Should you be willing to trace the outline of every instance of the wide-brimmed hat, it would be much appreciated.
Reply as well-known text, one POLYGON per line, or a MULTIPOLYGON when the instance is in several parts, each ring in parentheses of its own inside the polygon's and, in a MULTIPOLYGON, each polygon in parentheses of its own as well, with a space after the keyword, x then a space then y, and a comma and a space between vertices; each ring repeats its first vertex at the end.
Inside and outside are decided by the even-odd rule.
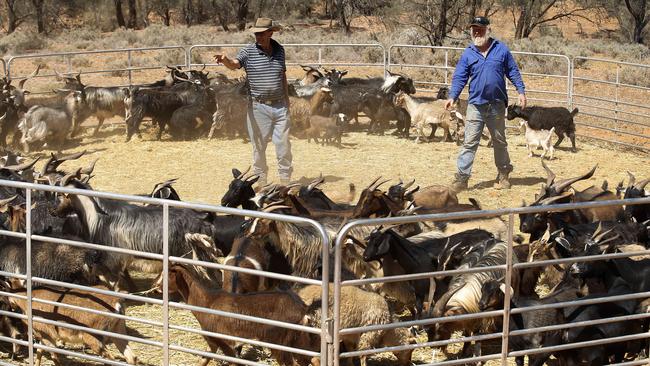
POLYGON ((274 26, 271 18, 267 18, 263 17, 262 18, 258 18, 254 24, 250 29, 251 32, 256 33, 267 31, 268 30, 277 31, 281 28, 278 26, 274 26))
POLYGON ((489 26, 490 23, 488 18, 483 16, 477 16, 473 18, 471 22, 468 26, 468 28, 472 26, 476 26, 485 27, 489 26))

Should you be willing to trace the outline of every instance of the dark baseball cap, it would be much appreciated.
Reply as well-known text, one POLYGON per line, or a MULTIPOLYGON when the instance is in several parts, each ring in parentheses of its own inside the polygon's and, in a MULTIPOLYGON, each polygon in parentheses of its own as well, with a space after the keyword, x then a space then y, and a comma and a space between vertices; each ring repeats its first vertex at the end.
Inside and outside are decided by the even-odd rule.
POLYGON ((475 26, 488 27, 490 23, 488 17, 478 16, 473 18, 469 26, 468 27, 475 26))

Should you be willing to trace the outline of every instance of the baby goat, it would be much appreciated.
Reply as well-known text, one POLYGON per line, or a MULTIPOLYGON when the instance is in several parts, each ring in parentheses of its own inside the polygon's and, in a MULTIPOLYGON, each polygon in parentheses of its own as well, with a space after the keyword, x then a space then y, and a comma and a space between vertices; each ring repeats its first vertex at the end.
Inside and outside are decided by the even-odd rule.
POLYGON ((541 154, 542 160, 548 151, 549 155, 549 160, 553 159, 554 152, 554 148, 551 143, 553 131, 554 132, 556 127, 552 127, 549 131, 545 129, 537 130, 531 128, 527 121, 523 120, 520 123, 520 128, 525 130, 526 145, 529 152, 529 158, 534 156, 533 149, 540 147, 545 151, 541 154))
POLYGON ((563 140, 565 135, 570 138, 572 145, 572 152, 576 152, 575 137, 575 127, 574 118, 578 111, 576 107, 572 112, 563 107, 547 107, 535 106, 523 108, 517 105, 510 105, 507 109, 506 118, 509 120, 519 117, 527 121, 530 127, 536 130, 540 130, 544 129, 549 130, 555 126, 555 132, 558 137, 558 141, 553 145, 557 148, 563 140))
POLYGON ((341 137, 347 123, 347 119, 346 115, 342 113, 339 113, 330 117, 325 117, 317 115, 312 115, 310 118, 310 126, 305 131, 305 137, 307 137, 308 142, 312 139, 318 143, 318 138, 321 138, 321 142, 323 145, 327 142, 334 142, 340 145, 341 143, 341 137))

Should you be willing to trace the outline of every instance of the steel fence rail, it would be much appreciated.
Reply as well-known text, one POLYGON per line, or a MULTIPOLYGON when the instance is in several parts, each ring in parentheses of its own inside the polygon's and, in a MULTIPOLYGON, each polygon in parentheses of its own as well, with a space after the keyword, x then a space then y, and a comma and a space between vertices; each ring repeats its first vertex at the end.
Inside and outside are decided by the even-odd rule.
MULTIPOLYGON (((493 337, 502 339, 502 348, 499 356, 504 364, 512 354, 508 352, 508 344, 511 333, 508 326, 511 315, 543 309, 585 305, 650 297, 650 292, 576 300, 568 302, 510 309, 508 295, 504 300, 504 307, 500 310, 418 320, 340 329, 340 296, 341 287, 347 285, 359 285, 373 283, 375 279, 368 279, 348 281, 341 281, 341 246, 349 231, 355 226, 372 226, 402 224, 415 222, 447 220, 508 215, 508 227, 506 264, 483 268, 476 268, 477 272, 493 271, 497 269, 506 271, 503 282, 506 286, 511 286, 513 271, 519 268, 548 265, 553 263, 589 261, 636 256, 650 253, 650 250, 578 257, 529 263, 512 263, 513 244, 514 214, 541 212, 555 212, 589 207, 600 207, 630 205, 650 203, 650 197, 639 200, 617 200, 543 206, 533 206, 483 211, 480 214, 476 212, 466 212, 446 214, 438 214, 355 220, 344 225, 337 234, 334 249, 335 258, 334 289, 334 357, 335 365, 339 364, 338 360, 343 355, 351 357, 357 353, 347 353, 341 354, 337 346, 339 338, 345 335, 413 326, 501 316, 503 317, 503 332, 493 337)), ((382 279, 376 282, 393 282, 397 280, 430 278, 442 272, 430 272, 414 274, 393 276, 388 280, 382 279)), ((599 319, 597 324, 617 322, 620 318, 599 319)), ((387 351, 387 347, 363 351, 369 354, 387 351)), ((414 348, 426 347, 422 344, 410 345, 414 348)), ((581 325, 588 325, 593 323, 587 322, 581 325)), ((568 328, 577 326, 568 324, 568 328)), ((536 331, 530 329, 529 334, 536 331)), ((641 316, 637 318, 644 318, 649 316, 641 316)), ((650 336, 643 333, 643 337, 650 336)), ((475 362, 479 359, 471 358, 475 362)), ((462 362, 468 362, 465 358, 462 362)))
POLYGON ((80 359, 92 361, 104 364, 119 366, 134 366, 127 363, 108 359, 100 357, 90 355, 83 353, 76 352, 54 347, 44 345, 39 343, 34 345, 34 348, 50 352, 52 353, 75 357, 80 359))
POLYGON ((576 136, 588 139, 591 139, 607 143, 611 143, 616 144, 630 148, 632 148, 638 150, 646 151, 650 151, 650 147, 645 147, 637 144, 633 144, 622 142, 615 142, 608 139, 603 138, 595 136, 588 135, 582 134, 576 134, 576 136))
MULTIPOLYGON (((300 224, 306 224, 314 227, 323 244, 323 276, 324 280, 311 280, 293 276, 269 274, 268 277, 305 282, 322 286, 323 291, 323 296, 328 296, 328 287, 322 285, 327 283, 328 273, 328 260, 329 236, 324 228, 314 220, 297 217, 262 212, 242 210, 202 204, 154 199, 146 197, 134 196, 63 187, 56 187, 22 182, 2 181, 0 185, 26 190, 27 204, 27 223, 25 233, 19 233, 0 231, 0 234, 23 238, 27 241, 27 252, 31 259, 31 239, 54 243, 64 243, 76 246, 129 254, 163 260, 163 289, 168 290, 168 277, 169 263, 174 261, 198 265, 205 264, 210 267, 228 270, 233 269, 239 272, 240 268, 169 256, 168 244, 169 206, 195 209, 280 220, 300 224), (64 240, 31 234, 31 204, 29 204, 32 190, 84 195, 92 197, 157 204, 162 204, 163 222, 162 229, 167 235, 163 235, 163 254, 147 253, 75 241, 64 240)), ((31 287, 31 281, 45 284, 106 294, 111 296, 160 305, 165 309, 163 319, 163 341, 154 343, 163 349, 163 362, 168 365, 169 353, 169 329, 168 306, 195 311, 202 311, 212 314, 288 328, 314 334, 327 334, 327 318, 323 317, 320 328, 315 328, 237 314, 193 307, 188 305, 170 303, 166 295, 169 291, 164 291, 163 300, 154 299, 51 280, 32 276, 30 266, 24 278, 31 287)), ((327 357, 328 338, 321 336, 321 353, 296 349, 291 351, 312 356, 321 356, 321 361, 326 365, 327 357)), ((47 323, 46 319, 35 317, 31 314, 26 315, 28 321, 36 320, 47 323)), ((325 314, 328 310, 328 302, 322 302, 321 309, 325 314)), ((240 272, 267 275, 255 270, 244 270, 240 272)), ((263 344, 284 350, 290 349, 280 345, 263 344)), ((30 292, 27 297, 29 304, 33 298, 30 292)), ((27 342, 33 350, 33 338, 27 342)), ((138 342, 155 344, 150 342, 139 338, 138 342)), ((136 341, 134 339, 111 335, 115 337, 136 341)), ((33 363, 33 352, 29 357, 29 361, 33 363)), ((29 328, 30 339, 34 332, 29 328)), ((148 325, 160 325, 151 321, 148 325)), ((129 320, 139 321, 138 317, 129 320)))
POLYGON ((614 132, 619 134, 633 136, 637 137, 650 139, 650 136, 639 134, 618 129, 605 127, 592 125, 586 123, 580 122, 575 122, 576 125, 579 125, 594 129, 602 130, 607 131, 614 132))
MULTIPOLYGON (((12 74, 12 65, 15 61, 25 59, 37 59, 59 57, 63 57, 69 68, 64 73, 69 73, 73 72, 71 62, 71 57, 78 56, 104 54, 124 54, 127 58, 127 68, 118 68, 106 70, 101 72, 106 73, 116 71, 124 71, 128 72, 129 85, 132 85, 132 71, 147 70, 157 68, 152 66, 132 67, 132 52, 163 51, 176 50, 180 51, 183 57, 183 62, 181 65, 185 66, 188 64, 187 55, 187 50, 182 46, 173 46, 146 47, 138 48, 130 48, 88 51, 60 52, 52 53, 31 54, 12 56, 7 60, 6 71, 7 76, 10 80, 18 77, 12 74)), ((98 73, 98 71, 88 71, 79 73, 83 74, 98 73)), ((158 66, 163 67, 164 65, 158 66)))
POLYGON ((170 350, 178 351, 198 356, 211 358, 212 359, 224 361, 230 363, 240 364, 250 366, 268 366, 267 364, 255 362, 239 358, 208 352, 193 349, 173 344, 169 345, 170 350))

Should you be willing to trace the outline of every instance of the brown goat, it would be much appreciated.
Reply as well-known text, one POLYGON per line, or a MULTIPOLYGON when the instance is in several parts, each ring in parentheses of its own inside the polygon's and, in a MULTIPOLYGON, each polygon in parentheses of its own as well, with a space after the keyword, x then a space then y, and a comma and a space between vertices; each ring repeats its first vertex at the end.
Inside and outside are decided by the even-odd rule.
MULTIPOLYGON (((340 325, 341 329, 374 325, 389 324, 395 321, 396 317, 392 314, 385 298, 378 294, 362 290, 356 287, 347 286, 341 288, 341 316, 340 325)), ((378 347, 399 346, 416 343, 414 339, 404 327, 386 330, 352 334, 342 336, 341 340, 348 351, 367 350, 378 347)), ((314 326, 319 326, 322 316, 320 306, 313 306, 321 304, 322 298, 322 287, 315 285, 311 285, 298 290, 298 296, 309 305, 313 312, 310 317, 314 326)), ((410 366, 412 350, 394 352, 400 366, 410 366)), ((332 317, 334 286, 329 285, 329 317, 332 317)), ((366 366, 366 355, 360 357, 360 366, 366 366)), ((348 358, 350 366, 352 360, 348 358)))
MULTIPOLYGON (((306 325, 308 321, 307 314, 307 307, 295 293, 282 291, 270 291, 247 294, 233 294, 223 290, 215 290, 206 288, 197 281, 191 273, 181 265, 174 265, 169 270, 169 282, 168 286, 170 294, 178 293, 188 305, 274 320, 289 323, 306 325)), ((245 338, 308 350, 317 350, 320 340, 311 334, 304 333, 294 330, 262 324, 252 324, 246 321, 196 311, 192 311, 200 325, 202 330, 245 338)), ((307 365, 310 361, 309 357, 272 349, 271 353, 280 365, 291 365, 294 361, 301 365, 307 365)), ((212 352, 221 349, 224 354, 235 358, 234 341, 204 336, 212 352)), ((210 362, 210 358, 203 357, 200 366, 205 366, 210 362)), ((163 283, 160 279, 157 288, 161 292, 163 283)))
MULTIPOLYGON (((104 346, 108 343, 113 343, 124 357, 129 364, 136 364, 136 357, 126 340, 99 335, 69 328, 46 324, 34 319, 33 326, 35 339, 50 347, 56 347, 57 341, 80 344, 90 348, 94 353, 108 359, 114 359, 104 346)), ((127 329, 125 320, 113 317, 79 311, 34 301, 32 305, 33 315, 67 324, 126 335, 127 329)), ((43 287, 32 290, 32 297, 70 305, 80 306, 89 309, 118 314, 123 314, 123 307, 120 300, 112 296, 87 291, 68 289, 61 289, 50 287, 43 287)), ((27 305, 25 300, 13 297, 6 299, 12 309, 26 313, 27 305)), ((37 349, 35 366, 40 366, 43 350, 37 349)), ((17 295, 26 296, 26 290, 8 290, 17 295)), ((55 364, 61 364, 56 353, 51 353, 55 364)), ((95 287, 99 289, 106 290, 106 287, 95 287)), ((27 320, 20 320, 26 324, 27 320)))
POLYGON ((421 207, 421 209, 437 209, 455 206, 458 206, 458 198, 456 194, 449 186, 437 185, 432 185, 420 189, 404 199, 412 201, 416 207, 421 207))
MULTIPOLYGON (((270 254, 264 247, 264 243, 258 240, 247 237, 238 237, 233 243, 231 251, 222 264, 257 270, 267 270, 270 260, 270 254)), ((268 289, 266 277, 231 271, 224 271, 223 278, 223 288, 227 291, 240 294, 261 291, 268 289)))

